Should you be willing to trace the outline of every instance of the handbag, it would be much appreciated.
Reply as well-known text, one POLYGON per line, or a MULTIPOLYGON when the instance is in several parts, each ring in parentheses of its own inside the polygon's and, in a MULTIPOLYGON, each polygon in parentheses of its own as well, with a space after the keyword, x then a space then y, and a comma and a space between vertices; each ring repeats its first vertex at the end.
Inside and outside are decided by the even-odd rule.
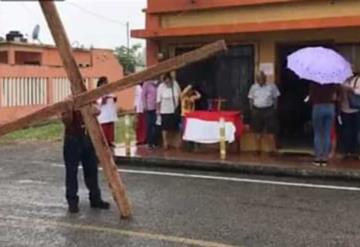
MULTIPOLYGON (((355 109, 360 109, 360 96, 359 94, 351 93, 350 93, 348 97, 349 103, 350 108, 355 109)), ((359 79, 359 77, 357 76, 354 83, 353 87, 354 89, 357 88, 357 84, 359 79)))
POLYGON ((175 121, 177 125, 179 125, 181 121, 181 110, 180 103, 177 107, 176 104, 175 98, 174 87, 174 83, 172 86, 172 95, 173 105, 175 109, 174 114, 175 121))

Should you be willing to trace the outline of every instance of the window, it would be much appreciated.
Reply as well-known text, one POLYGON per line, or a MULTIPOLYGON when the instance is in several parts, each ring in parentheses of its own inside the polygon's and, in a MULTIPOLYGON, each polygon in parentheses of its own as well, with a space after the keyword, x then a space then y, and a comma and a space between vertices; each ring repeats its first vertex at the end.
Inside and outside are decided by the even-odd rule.
POLYGON ((6 51, 1 51, 0 54, 0 64, 7 64, 8 62, 8 52, 6 51))
POLYGON ((355 72, 360 72, 360 44, 339 44, 341 45, 336 45, 336 50, 346 59, 352 64, 353 64, 355 72))
POLYGON ((15 64, 20 65, 41 65, 42 55, 40 52, 31 52, 19 51, 15 51, 15 64))

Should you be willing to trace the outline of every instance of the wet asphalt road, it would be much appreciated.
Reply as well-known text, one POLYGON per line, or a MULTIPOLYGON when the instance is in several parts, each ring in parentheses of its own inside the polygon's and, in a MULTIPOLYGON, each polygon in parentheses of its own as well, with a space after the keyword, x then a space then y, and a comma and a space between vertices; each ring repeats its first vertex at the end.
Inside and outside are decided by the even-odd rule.
MULTIPOLYGON (((350 191, 339 189, 308 188, 293 186, 264 184, 201 178, 196 177, 197 173, 193 171, 166 170, 169 174, 143 174, 124 172, 122 176, 127 187, 134 211, 134 217, 130 220, 120 220, 113 201, 111 211, 98 211, 90 209, 87 200, 87 192, 81 179, 81 212, 76 216, 68 214, 64 198, 64 171, 62 164, 60 143, 5 145, 0 147, 0 247, 19 246, 87 246, 207 246, 356 246, 360 246, 360 191, 350 191), (185 173, 182 177, 167 176, 178 172, 185 173), (192 173, 195 177, 185 177, 192 173)), ((321 184, 360 187, 360 182, 343 183, 328 181, 308 181, 282 178, 245 176, 232 174, 200 173, 202 175, 321 184)), ((102 177, 103 197, 111 202, 111 196, 102 177)))

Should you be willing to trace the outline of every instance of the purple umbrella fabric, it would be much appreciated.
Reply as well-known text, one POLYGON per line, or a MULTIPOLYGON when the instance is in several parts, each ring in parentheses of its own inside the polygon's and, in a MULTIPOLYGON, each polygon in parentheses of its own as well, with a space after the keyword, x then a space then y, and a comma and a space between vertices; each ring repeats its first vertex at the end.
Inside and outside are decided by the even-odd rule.
POLYGON ((340 84, 353 75, 351 64, 339 54, 332 50, 327 48, 321 47, 309 47, 298 50, 287 57, 287 68, 294 72, 302 79, 310 80, 316 82, 320 84, 331 84, 333 83, 340 84))

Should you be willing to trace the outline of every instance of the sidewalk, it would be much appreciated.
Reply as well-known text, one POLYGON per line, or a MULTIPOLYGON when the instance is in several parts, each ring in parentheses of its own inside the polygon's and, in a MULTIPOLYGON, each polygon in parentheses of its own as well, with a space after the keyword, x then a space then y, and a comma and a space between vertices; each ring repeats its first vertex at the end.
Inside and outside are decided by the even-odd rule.
POLYGON ((327 167, 315 167, 311 164, 312 160, 312 156, 280 154, 275 156, 265 155, 258 155, 247 153, 229 153, 226 160, 220 160, 218 150, 213 148, 206 148, 194 153, 177 150, 171 150, 165 151, 162 149, 151 150, 143 146, 137 147, 133 146, 131 150, 131 156, 126 156, 124 147, 118 147, 115 151, 115 160, 118 165, 126 165, 146 167, 159 167, 214 171, 236 172, 240 173, 264 175, 289 176, 328 179, 351 180, 360 179, 360 161, 343 161, 340 159, 335 159, 330 162, 327 167))

